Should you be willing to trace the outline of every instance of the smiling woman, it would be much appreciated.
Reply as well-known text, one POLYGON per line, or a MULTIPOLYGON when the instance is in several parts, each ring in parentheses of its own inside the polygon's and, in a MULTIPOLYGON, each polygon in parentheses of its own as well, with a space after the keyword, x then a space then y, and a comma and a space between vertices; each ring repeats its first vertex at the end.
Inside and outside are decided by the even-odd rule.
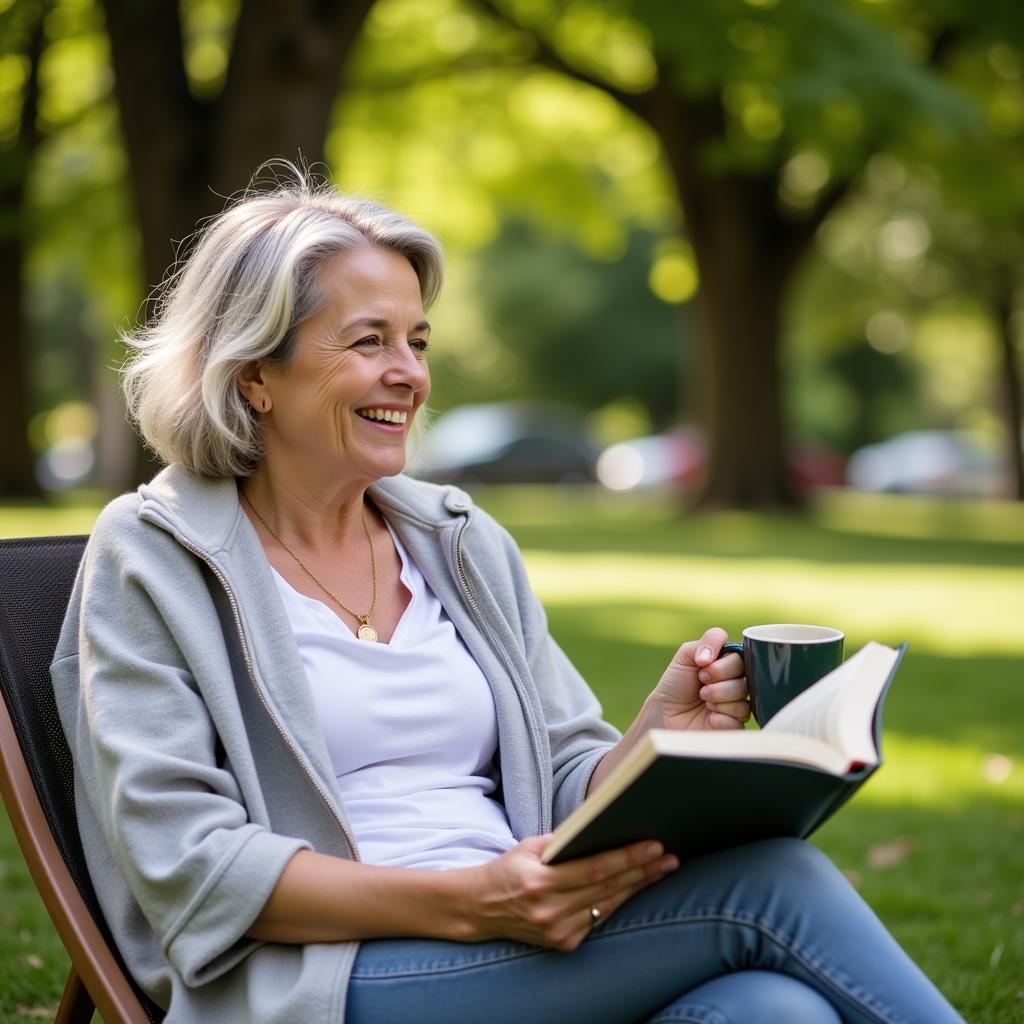
POLYGON ((185 266, 170 279, 153 325, 126 338, 137 352, 124 377, 132 409, 145 438, 172 464, 136 493, 116 499, 100 515, 84 557, 52 668, 56 699, 76 768, 75 794, 84 851, 110 928, 131 974, 173 1022, 238 1021, 490 1021, 797 1020, 813 1024, 960 1020, 828 861, 800 840, 771 840, 683 866, 656 842, 644 842, 551 866, 541 860, 552 829, 575 809, 650 728, 739 730, 750 713, 740 656, 721 653, 727 634, 717 628, 681 645, 624 737, 606 723, 590 688, 553 641, 513 541, 464 492, 404 477, 406 440, 429 393, 426 313, 441 281, 440 249, 432 237, 400 215, 298 178, 295 183, 244 197, 202 231, 185 266))
POLYGON ((122 338, 134 355, 124 371, 124 385, 130 409, 146 442, 168 463, 180 463, 197 474, 215 477, 246 475, 262 456, 264 435, 259 413, 237 386, 237 378, 258 363, 283 370, 295 356, 300 328, 315 333, 322 346, 392 344, 399 330, 411 331, 408 343, 419 352, 425 349, 429 326, 422 315, 441 291, 443 261, 439 244, 430 234, 398 214, 365 200, 341 196, 332 187, 307 184, 293 168, 302 186, 246 194, 196 236, 191 257, 170 276, 157 302, 157 314, 149 326, 127 334, 122 338), (340 306, 359 285, 336 266, 347 255, 363 276, 361 284, 373 287, 372 277, 397 273, 385 300, 416 319, 405 324, 382 322, 372 311, 340 306))

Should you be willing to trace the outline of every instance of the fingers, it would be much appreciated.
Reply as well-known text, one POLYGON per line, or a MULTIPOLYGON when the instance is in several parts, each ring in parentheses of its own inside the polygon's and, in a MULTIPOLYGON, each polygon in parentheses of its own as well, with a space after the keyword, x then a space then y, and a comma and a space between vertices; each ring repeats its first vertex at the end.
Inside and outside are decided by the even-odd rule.
POLYGON ((724 656, 701 668, 698 673, 698 677, 702 683, 710 683, 737 678, 742 678, 744 674, 744 663, 739 654, 729 653, 724 656))
POLYGON ((745 701, 730 705, 722 705, 714 709, 709 709, 707 722, 711 729, 737 729, 742 728, 744 723, 751 717, 750 704, 745 701))
MULTIPOLYGON (((724 678, 718 682, 707 682, 703 680, 699 695, 702 700, 713 703, 722 703, 745 700, 748 692, 745 676, 741 676, 724 678)), ((705 670, 700 674, 703 675, 711 670, 705 670)))
POLYGON ((529 838, 479 869, 466 869, 474 873, 473 909, 475 936, 509 938, 562 950, 573 950, 593 928, 592 907, 597 907, 602 919, 608 917, 631 896, 678 866, 677 858, 665 855, 659 843, 641 843, 555 866, 541 864, 538 856, 550 837, 529 838))
POLYGON ((578 911, 575 916, 581 916, 587 932, 609 917, 630 898, 639 892, 661 880, 679 867, 679 860, 673 855, 664 855, 640 869, 632 869, 615 877, 617 884, 614 892, 606 894, 592 890, 582 890, 577 897, 583 900, 581 915, 578 911), (594 908, 599 912, 596 921, 593 912, 594 908))
MULTIPOLYGON (((610 893, 619 887, 618 879, 625 875, 638 878, 645 877, 644 873, 649 866, 655 864, 663 855, 663 848, 659 842, 642 842, 618 849, 568 862, 555 868, 561 875, 556 886, 560 891, 587 890, 592 895, 599 895, 602 886, 610 893)), ((625 880, 626 885, 633 883, 625 880)))
POLYGON ((636 892, 676 869, 680 863, 674 855, 662 853, 660 844, 649 844, 649 849, 658 848, 658 856, 645 860, 642 864, 627 866, 622 870, 580 887, 573 894, 574 904, 585 907, 596 905, 606 917, 636 892))

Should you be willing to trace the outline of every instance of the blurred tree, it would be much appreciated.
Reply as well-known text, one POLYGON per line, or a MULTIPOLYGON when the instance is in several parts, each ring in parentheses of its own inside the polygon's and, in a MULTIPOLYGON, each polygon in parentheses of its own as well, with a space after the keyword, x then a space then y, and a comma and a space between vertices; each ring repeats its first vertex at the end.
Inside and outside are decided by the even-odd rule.
POLYGON ((0 352, 5 370, 0 376, 0 435, 5 441, 0 447, 0 495, 24 497, 40 493, 26 427, 33 411, 27 386, 29 358, 24 301, 24 271, 27 242, 26 192, 41 134, 39 123, 39 68, 44 47, 44 21, 49 4, 44 0, 29 0, 3 11, 0 17, 0 133, 0 352))
POLYGON ((932 249, 961 288, 986 308, 998 348, 1000 368, 998 405, 1002 420, 1013 492, 1017 500, 1024 500, 1024 396, 1021 365, 1024 355, 1024 110, 1024 10, 1018 5, 998 4, 993 12, 973 11, 961 13, 964 29, 960 43, 946 60, 950 76, 973 97, 983 111, 988 131, 970 151, 949 147, 935 154, 941 200, 930 210, 934 239, 932 249), (980 168, 998 168, 998 173, 978 173, 980 168))
MULTIPOLYGON (((181 0, 101 0, 111 44, 117 99, 141 238, 145 281, 151 286, 160 281, 175 255, 171 243, 187 241, 199 220, 220 210, 224 197, 244 187, 259 164, 276 155, 320 162, 342 68, 373 0, 181 0)), ((140 476, 152 471, 143 465, 140 476)))
MULTIPOLYGON (((889 17, 923 38, 943 36, 936 62, 948 84, 969 99, 982 116, 967 145, 945 136, 926 137, 898 155, 873 158, 852 205, 854 216, 834 218, 818 246, 823 258, 814 275, 817 297, 812 302, 818 334, 854 337, 865 328, 879 368, 889 364, 884 384, 895 385, 903 357, 911 353, 923 371, 916 425, 973 428, 993 441, 1001 431, 1009 485, 1016 497, 1024 497, 1024 408, 1021 380, 1024 357, 1024 69, 1024 8, 1012 2, 970 6, 940 0, 927 6, 910 0, 889 0, 889 17), (938 335, 956 333, 945 343, 947 357, 937 358, 938 335), (912 342, 931 334, 932 353, 912 342), (824 268, 832 267, 832 286, 821 288, 824 268)), ((833 366, 845 365, 846 356, 833 357, 833 366)))
POLYGON ((695 380, 711 445, 709 472, 702 500, 705 504, 751 506, 793 503, 784 472, 785 426, 779 355, 782 316, 790 287, 820 225, 847 193, 872 154, 885 146, 914 146, 926 127, 964 128, 970 121, 970 108, 940 82, 929 66, 945 45, 944 32, 906 34, 856 0, 693 0, 682 8, 672 0, 590 0, 571 3, 510 0, 466 0, 532 41, 536 60, 606 92, 652 127, 662 145, 700 273, 697 313, 698 366, 695 380))
POLYGON ((663 429, 678 419, 680 359, 679 308, 662 302, 646 285, 658 240, 654 235, 638 231, 631 234, 625 253, 616 261, 590 259, 565 240, 539 239, 537 230, 521 220, 507 223, 496 241, 481 252, 472 282, 485 320, 497 336, 486 338, 487 353, 446 346, 434 357, 434 404, 443 408, 446 398, 463 401, 467 390, 479 399, 501 399, 525 395, 572 403, 591 410, 628 398, 643 408, 655 429, 663 429))

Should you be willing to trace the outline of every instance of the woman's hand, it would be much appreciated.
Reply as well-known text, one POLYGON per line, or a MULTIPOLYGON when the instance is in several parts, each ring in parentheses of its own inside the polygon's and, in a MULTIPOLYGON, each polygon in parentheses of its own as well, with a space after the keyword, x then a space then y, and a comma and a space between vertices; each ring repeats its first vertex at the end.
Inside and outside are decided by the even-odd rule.
POLYGON ((656 882, 678 866, 677 858, 664 855, 660 843, 646 842, 556 865, 544 865, 540 859, 551 835, 528 838, 499 857, 476 868, 465 869, 469 878, 468 915, 473 933, 470 940, 510 939, 569 952, 578 946, 593 927, 591 908, 596 906, 605 920, 635 893, 656 882))
POLYGON ((729 635, 721 628, 711 628, 700 639, 685 643, 679 648, 648 701, 662 718, 661 727, 673 729, 740 729, 751 715, 742 657, 735 653, 718 656, 729 635))

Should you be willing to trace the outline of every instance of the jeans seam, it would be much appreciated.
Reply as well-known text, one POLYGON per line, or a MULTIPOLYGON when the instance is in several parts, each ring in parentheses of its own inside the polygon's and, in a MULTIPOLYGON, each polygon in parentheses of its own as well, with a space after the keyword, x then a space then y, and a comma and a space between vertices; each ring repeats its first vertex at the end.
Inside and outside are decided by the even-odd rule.
POLYGON ((650 1018, 647 1024, 727 1024, 719 1014, 715 1013, 711 1016, 704 1016, 696 1017, 687 1012, 684 1016, 680 1016, 663 1014, 659 1014, 654 1017, 650 1018))
POLYGON ((389 979, 427 975, 448 974, 457 973, 485 966, 492 966, 499 963, 539 956, 554 951, 539 947, 527 946, 520 950, 511 949, 485 956, 481 955, 474 959, 439 965, 425 964, 401 968, 370 971, 354 968, 349 977, 360 980, 389 979))
POLYGON ((735 925, 750 927, 764 935, 781 947, 799 963, 837 994, 848 999, 881 1024, 906 1024, 867 1002, 860 996, 849 991, 839 982, 831 976, 826 968, 813 962, 799 949, 765 922, 759 919, 717 911, 712 913, 680 915, 667 914, 640 921, 621 922, 617 927, 613 919, 591 934, 588 941, 595 941, 605 936, 651 928, 668 923, 681 924, 719 921, 735 925))
POLYGON ((696 1016, 689 1010, 684 1010, 683 1015, 677 1016, 670 1006, 647 1020, 647 1024, 730 1024, 718 1010, 700 1010, 696 1016))

